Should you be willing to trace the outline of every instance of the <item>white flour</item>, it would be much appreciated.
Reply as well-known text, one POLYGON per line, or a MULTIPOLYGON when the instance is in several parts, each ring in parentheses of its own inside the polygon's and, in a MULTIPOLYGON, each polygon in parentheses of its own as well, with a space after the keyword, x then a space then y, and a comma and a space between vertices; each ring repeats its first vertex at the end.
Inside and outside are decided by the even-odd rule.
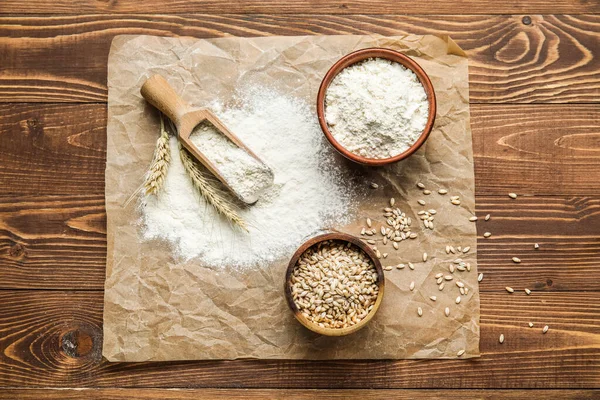
POLYGON ((254 203, 260 196, 273 182, 273 177, 269 168, 232 142, 222 134, 210 122, 204 122, 196 127, 193 131, 190 140, 218 170, 233 190, 247 203, 254 203))
POLYGON ((392 157, 405 151, 418 139, 425 127, 428 118, 429 106, 425 90, 414 73, 400 64, 381 58, 376 58, 352 65, 344 69, 334 78, 326 92, 326 101, 325 117, 334 138, 345 148, 351 152, 367 158, 379 159, 392 157))
POLYGON ((171 137, 172 162, 167 174, 164 189, 157 197, 146 197, 142 205, 143 225, 142 235, 146 240, 163 239, 171 243, 176 254, 183 259, 197 258, 204 265, 246 267, 290 256, 306 238, 322 229, 347 222, 352 218, 350 186, 332 161, 332 153, 324 138, 311 108, 303 101, 262 88, 258 88, 240 95, 241 105, 235 108, 226 108, 217 104, 210 107, 222 121, 266 163, 272 168, 275 175, 274 185, 267 190, 257 203, 242 210, 240 214, 250 225, 250 234, 234 228, 214 211, 195 191, 179 160, 176 139, 171 137))

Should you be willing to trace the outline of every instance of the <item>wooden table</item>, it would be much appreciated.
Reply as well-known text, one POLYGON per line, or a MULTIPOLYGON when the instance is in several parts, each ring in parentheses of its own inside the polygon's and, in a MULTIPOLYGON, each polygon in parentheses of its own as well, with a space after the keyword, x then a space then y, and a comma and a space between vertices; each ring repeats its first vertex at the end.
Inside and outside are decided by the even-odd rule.
POLYGON ((223 0, 1 0, 0 11, 0 398, 96 399, 319 398, 447 398, 600 398, 600 364, 600 4, 598 0, 492 0, 450 1, 338 0, 308 1, 252 0, 241 2, 223 0), (253 360, 157 363, 109 363, 101 358, 103 289, 106 251, 104 193, 106 134, 106 63, 111 39, 118 34, 189 35, 194 37, 367 33, 391 34, 448 34, 469 54, 471 106, 478 215, 492 214, 490 222, 477 221, 479 233, 489 230, 494 236, 478 240, 480 270, 486 275, 481 285, 481 359, 470 360, 322 362, 253 360), (509 191, 520 194, 515 201, 506 196, 509 191), (515 254, 524 261, 520 264, 510 262, 515 254), (522 293, 525 286, 534 291, 530 297, 522 293), (510 296, 504 286, 519 288, 510 296), (497 342, 501 332, 507 339, 502 345, 497 342), (550 332, 541 334, 546 323, 550 332))

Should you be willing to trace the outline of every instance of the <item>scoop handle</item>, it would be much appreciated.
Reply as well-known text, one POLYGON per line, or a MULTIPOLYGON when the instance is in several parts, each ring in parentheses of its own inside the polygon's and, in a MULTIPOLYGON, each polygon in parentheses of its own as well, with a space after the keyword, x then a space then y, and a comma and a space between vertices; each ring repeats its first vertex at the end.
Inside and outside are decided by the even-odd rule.
POLYGON ((189 104, 182 99, 161 75, 154 75, 148 78, 141 88, 141 94, 146 100, 164 114, 178 127, 180 126, 184 115, 189 111, 189 104))

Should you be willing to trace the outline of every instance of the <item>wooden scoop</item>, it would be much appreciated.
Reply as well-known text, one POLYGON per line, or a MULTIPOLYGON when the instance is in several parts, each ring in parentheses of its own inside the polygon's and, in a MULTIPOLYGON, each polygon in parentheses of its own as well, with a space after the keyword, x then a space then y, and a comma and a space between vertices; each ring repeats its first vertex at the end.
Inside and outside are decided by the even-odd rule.
MULTIPOLYGON (((264 162, 257 156, 208 109, 195 109, 182 99, 178 95, 163 77, 159 75, 154 75, 147 80, 141 88, 141 94, 146 100, 169 118, 176 125, 178 139, 185 148, 220 181, 241 200, 248 204, 254 204, 258 199, 259 192, 254 196, 243 196, 232 187, 215 166, 190 140, 190 136, 195 127, 205 121, 209 122, 221 133, 237 146, 245 151, 260 163, 266 166, 264 162)), ((274 173, 268 168, 272 179, 274 173)))

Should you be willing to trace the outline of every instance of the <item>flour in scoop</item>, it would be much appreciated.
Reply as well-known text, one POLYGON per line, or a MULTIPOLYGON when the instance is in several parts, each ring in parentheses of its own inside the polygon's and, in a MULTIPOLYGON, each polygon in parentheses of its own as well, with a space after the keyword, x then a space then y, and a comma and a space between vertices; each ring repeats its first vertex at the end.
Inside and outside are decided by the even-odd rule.
POLYGON ((302 99, 262 87, 256 87, 240 91, 235 105, 209 104, 210 108, 226 126, 230 129, 274 171, 274 182, 263 194, 256 204, 242 208, 238 214, 248 223, 249 233, 237 229, 215 212, 197 192, 191 183, 178 156, 177 139, 172 137, 170 142, 172 158, 163 189, 158 195, 145 197, 141 206, 142 219, 141 235, 144 240, 161 240, 170 244, 175 260, 193 260, 199 264, 214 267, 248 268, 277 260, 286 260, 309 237, 326 229, 341 226, 353 220, 356 204, 354 188, 351 182, 352 176, 336 158, 337 154, 326 141, 317 122, 314 109, 302 99))
POLYGON ((389 158, 405 152, 419 138, 425 127, 429 116, 429 106, 426 93, 416 74, 399 63, 380 58, 373 58, 352 65, 343 69, 331 82, 325 97, 325 116, 329 129, 336 141, 348 151, 366 158, 377 159, 389 158))
POLYGON ((239 147, 220 132, 210 122, 206 121, 195 127, 190 137, 191 141, 200 151, 216 168, 234 191, 247 203, 255 203, 260 196, 273 182, 273 175, 271 170, 264 164, 239 147))

